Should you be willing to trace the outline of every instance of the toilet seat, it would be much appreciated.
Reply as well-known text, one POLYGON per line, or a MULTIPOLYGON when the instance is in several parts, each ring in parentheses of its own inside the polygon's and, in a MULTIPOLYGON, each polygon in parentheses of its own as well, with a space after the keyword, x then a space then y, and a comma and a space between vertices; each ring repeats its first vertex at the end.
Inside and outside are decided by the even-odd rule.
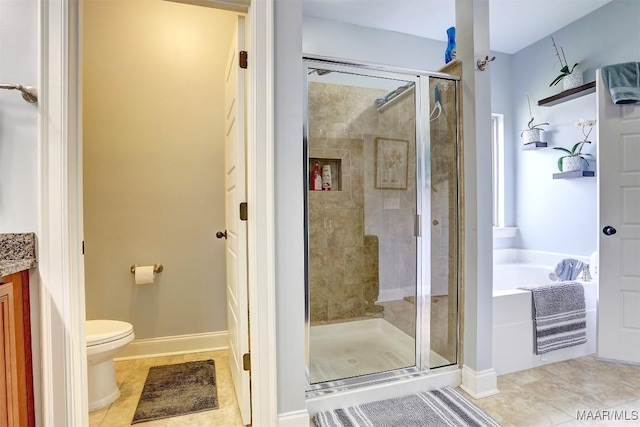
POLYGON ((88 320, 86 323, 86 343, 87 347, 95 346, 119 340, 133 334, 133 327, 130 323, 113 320, 88 320))

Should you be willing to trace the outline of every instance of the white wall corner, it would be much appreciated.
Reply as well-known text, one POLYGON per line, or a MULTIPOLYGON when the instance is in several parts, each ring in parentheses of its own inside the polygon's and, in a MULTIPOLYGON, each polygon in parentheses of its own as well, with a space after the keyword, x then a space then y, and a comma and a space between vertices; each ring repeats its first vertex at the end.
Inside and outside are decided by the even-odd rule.
POLYGON ((301 410, 297 411, 278 414, 278 427, 309 427, 310 423, 310 416, 308 410, 301 410))
POLYGON ((497 387, 497 372, 493 369, 488 369, 483 371, 477 372, 465 365, 462 369, 462 381, 460 388, 470 395, 472 398, 479 399, 500 393, 497 387))

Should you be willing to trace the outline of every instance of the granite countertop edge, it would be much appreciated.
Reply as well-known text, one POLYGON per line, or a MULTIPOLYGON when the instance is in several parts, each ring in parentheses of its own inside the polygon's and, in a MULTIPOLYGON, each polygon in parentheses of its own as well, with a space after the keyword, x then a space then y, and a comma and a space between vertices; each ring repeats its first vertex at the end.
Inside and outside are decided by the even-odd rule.
POLYGON ((34 259, 26 259, 22 260, 0 261, 0 277, 7 276, 21 271, 26 270, 33 268, 37 266, 37 261, 34 259))
POLYGON ((0 277, 6 276, 36 267, 37 263, 36 248, 36 235, 31 231, 26 233, 0 233, 0 277))

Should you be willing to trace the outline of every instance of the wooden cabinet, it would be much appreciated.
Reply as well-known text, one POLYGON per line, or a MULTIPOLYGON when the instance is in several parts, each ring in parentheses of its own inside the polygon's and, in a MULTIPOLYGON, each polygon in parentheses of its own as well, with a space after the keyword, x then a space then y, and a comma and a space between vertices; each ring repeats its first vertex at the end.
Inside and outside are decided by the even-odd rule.
POLYGON ((35 423, 33 400, 33 387, 30 316, 28 271, 23 271, 0 278, 0 427, 33 427, 35 423))

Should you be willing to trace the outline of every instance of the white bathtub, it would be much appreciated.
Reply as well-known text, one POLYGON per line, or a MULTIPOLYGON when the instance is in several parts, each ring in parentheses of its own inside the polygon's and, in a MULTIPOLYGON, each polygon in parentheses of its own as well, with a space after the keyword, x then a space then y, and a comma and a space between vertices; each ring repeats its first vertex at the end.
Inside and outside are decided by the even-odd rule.
POLYGON ((493 365, 498 375, 514 372, 546 364, 574 358, 594 353, 596 349, 596 309, 597 285, 595 281, 584 282, 587 317, 587 343, 581 345, 558 350, 541 355, 536 355, 534 349, 534 328, 533 323, 531 293, 517 288, 524 285, 550 283, 549 273, 553 271, 557 262, 565 258, 574 258, 587 263, 589 257, 524 250, 504 249, 494 251, 493 326, 493 365))

